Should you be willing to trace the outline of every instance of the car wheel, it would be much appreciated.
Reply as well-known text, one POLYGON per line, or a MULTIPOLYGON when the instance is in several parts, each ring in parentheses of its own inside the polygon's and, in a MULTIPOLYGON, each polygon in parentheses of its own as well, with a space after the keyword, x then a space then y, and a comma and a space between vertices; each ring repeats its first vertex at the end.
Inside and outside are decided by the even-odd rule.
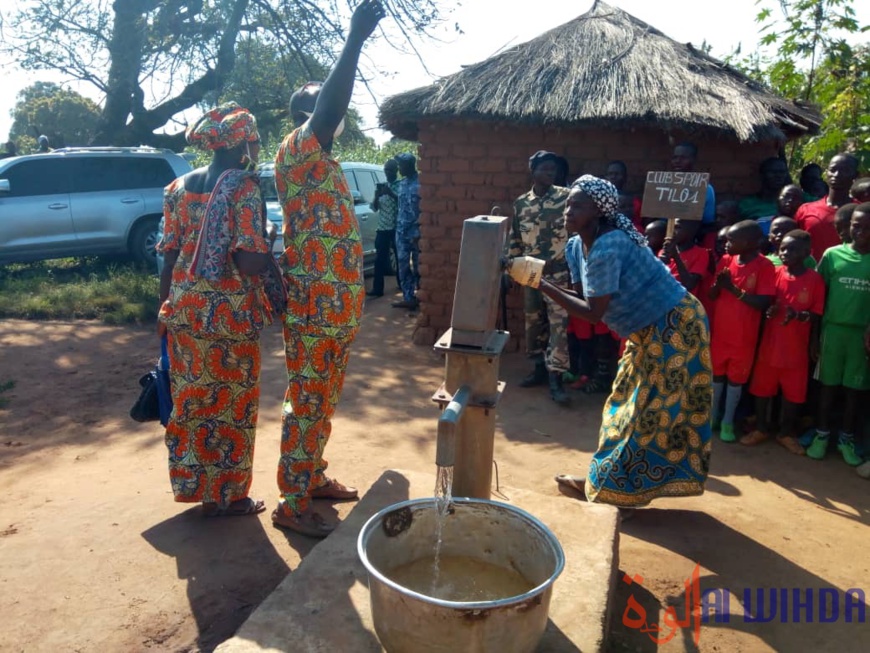
POLYGON ((156 268, 157 264, 157 257, 156 246, 159 241, 158 218, 149 218, 142 221, 134 227, 129 240, 128 251, 132 259, 137 262, 142 263, 151 268, 156 268))

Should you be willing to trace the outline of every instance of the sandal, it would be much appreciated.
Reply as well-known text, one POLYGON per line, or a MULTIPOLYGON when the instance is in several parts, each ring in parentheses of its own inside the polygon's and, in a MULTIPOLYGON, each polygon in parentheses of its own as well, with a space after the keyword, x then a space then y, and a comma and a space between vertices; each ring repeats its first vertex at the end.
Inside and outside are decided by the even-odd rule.
POLYGON ((265 510, 265 505, 264 501, 256 500, 247 497, 233 502, 224 507, 216 507, 212 509, 204 507, 208 504, 203 504, 203 516, 207 518, 222 517, 229 517, 255 515, 265 510))
POLYGON ((306 536, 320 539, 324 539, 335 530, 335 525, 327 523, 323 516, 317 513, 310 508, 294 516, 288 516, 281 505, 272 512, 272 522, 275 527, 295 532, 306 536))
POLYGON ((782 446, 795 455, 806 455, 806 451, 794 436, 782 436, 777 438, 777 442, 782 446))
POLYGON ((577 476, 568 475, 564 474, 556 475, 554 479, 560 488, 565 488, 571 490, 572 496, 575 492, 580 495, 578 499, 586 501, 585 488, 585 478, 577 476))
POLYGON ((344 485, 334 479, 327 479, 325 483, 321 486, 311 491, 310 496, 314 499, 329 499, 337 501, 341 501, 354 500, 358 499, 358 489, 344 485))
POLYGON ((742 436, 739 440, 740 444, 747 446, 755 446, 761 444, 769 439, 769 435, 759 430, 752 430, 749 434, 742 436))

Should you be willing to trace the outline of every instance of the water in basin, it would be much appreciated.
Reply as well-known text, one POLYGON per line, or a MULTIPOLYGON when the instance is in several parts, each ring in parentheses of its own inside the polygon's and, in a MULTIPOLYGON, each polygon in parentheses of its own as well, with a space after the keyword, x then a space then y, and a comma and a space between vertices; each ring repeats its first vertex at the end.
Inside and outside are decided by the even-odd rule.
POLYGON ((486 562, 469 556, 455 555, 440 555, 439 566, 435 567, 435 556, 427 556, 387 571, 386 575, 395 582, 411 590, 424 595, 443 600, 467 602, 494 601, 524 594, 534 588, 533 584, 516 571, 486 562))

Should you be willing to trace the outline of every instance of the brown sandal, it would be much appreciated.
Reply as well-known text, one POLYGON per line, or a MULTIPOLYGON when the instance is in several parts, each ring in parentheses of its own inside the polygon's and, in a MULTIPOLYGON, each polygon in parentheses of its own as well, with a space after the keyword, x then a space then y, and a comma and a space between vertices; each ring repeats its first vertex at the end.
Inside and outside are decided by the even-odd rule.
POLYGON ((305 511, 294 516, 288 516, 281 505, 272 514, 272 521, 274 526, 282 529, 289 530, 310 537, 321 539, 325 538, 334 531, 335 526, 326 522, 323 516, 317 513, 310 508, 305 511))
POLYGON ((358 500, 358 489, 344 485, 334 479, 326 479, 326 482, 321 486, 311 491, 310 496, 314 499, 328 499, 337 501, 358 500))
POLYGON ((580 499, 586 501, 585 488, 585 478, 581 477, 564 474, 556 475, 554 480, 555 480, 559 487, 571 490, 572 497, 576 493, 580 495, 580 499))
POLYGON ((769 435, 759 430, 754 430, 746 435, 742 436, 739 440, 740 444, 747 446, 756 446, 768 440, 769 439, 769 435))
POLYGON ((798 441, 794 436, 783 436, 777 438, 777 442, 782 446, 795 455, 806 455, 806 450, 798 441))

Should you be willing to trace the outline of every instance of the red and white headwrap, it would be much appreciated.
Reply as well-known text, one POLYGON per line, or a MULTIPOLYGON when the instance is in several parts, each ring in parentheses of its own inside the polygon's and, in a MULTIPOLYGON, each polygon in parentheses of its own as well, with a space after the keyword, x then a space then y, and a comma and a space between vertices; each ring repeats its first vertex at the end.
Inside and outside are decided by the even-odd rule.
POLYGON ((188 143, 202 149, 208 150, 229 149, 235 147, 244 142, 251 142, 259 140, 256 121, 252 113, 233 102, 229 102, 209 111, 186 130, 186 139, 188 143))

